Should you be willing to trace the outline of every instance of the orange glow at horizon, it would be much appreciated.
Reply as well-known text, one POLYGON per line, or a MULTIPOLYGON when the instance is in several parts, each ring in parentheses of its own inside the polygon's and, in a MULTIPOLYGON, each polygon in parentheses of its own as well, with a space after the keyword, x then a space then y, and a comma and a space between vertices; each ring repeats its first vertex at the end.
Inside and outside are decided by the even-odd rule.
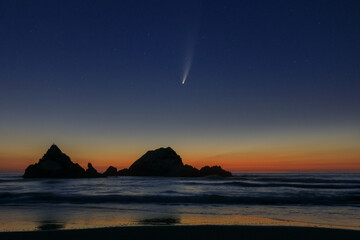
POLYGON ((207 165, 220 165, 225 169, 235 172, 360 172, 360 150, 358 149, 348 148, 350 149, 329 149, 317 151, 313 151, 306 149, 298 150, 300 149, 284 151, 279 150, 267 151, 257 151, 241 152, 237 153, 220 155, 210 158, 203 158, 200 160, 192 160, 194 166, 199 167, 207 165))
POLYGON ((360 129, 356 127, 319 127, 312 129, 284 129, 277 131, 262 131, 250 133, 235 131, 228 133, 209 132, 188 135, 177 132, 151 134, 135 133, 120 135, 101 135, 89 132, 75 135, 61 135, 53 133, 57 138, 50 137, 45 134, 36 135, 36 132, 28 132, 24 137, 21 132, 16 136, 9 133, 0 137, 0 173, 15 172, 23 173, 26 166, 37 163, 53 142, 75 162, 86 168, 89 161, 100 172, 105 171, 108 166, 113 166, 119 169, 127 168, 149 150, 170 146, 181 156, 183 163, 199 168, 207 165, 211 166, 218 165, 227 170, 234 172, 305 172, 309 171, 326 172, 360 172, 360 129))
MULTIPOLYGON (((203 153, 177 152, 182 158, 184 164, 188 164, 198 168, 208 165, 210 166, 219 165, 223 168, 232 172, 360 172, 360 150, 351 148, 353 149, 328 149, 319 151, 299 150, 289 149, 286 151, 275 150, 269 151, 248 151, 233 153, 213 155, 203 153)), ((64 150, 64 153, 68 155, 74 163, 78 163, 86 169, 88 161, 100 172, 105 171, 107 167, 114 166, 119 170, 128 167, 146 152, 140 154, 130 153, 124 153, 118 156, 113 156, 110 154, 101 156, 101 154, 89 156, 79 153, 72 154, 64 150)), ((28 165, 36 163, 42 156, 42 154, 37 155, 33 153, 31 156, 24 156, 12 154, 0 155, 0 172, 23 172, 28 165)))

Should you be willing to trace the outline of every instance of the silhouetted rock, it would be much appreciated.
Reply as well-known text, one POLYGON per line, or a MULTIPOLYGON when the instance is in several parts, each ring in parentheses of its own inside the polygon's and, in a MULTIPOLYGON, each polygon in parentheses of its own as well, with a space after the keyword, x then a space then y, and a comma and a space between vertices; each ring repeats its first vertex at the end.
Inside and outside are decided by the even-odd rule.
POLYGON ((118 171, 117 174, 119 176, 129 176, 130 175, 129 170, 128 168, 124 168, 124 169, 118 171))
POLYGON ((209 167, 210 166, 206 166, 200 169, 200 175, 203 176, 208 176, 215 175, 223 177, 230 177, 232 176, 231 172, 224 170, 219 166, 215 166, 209 167))
POLYGON ((117 168, 116 168, 112 166, 111 166, 102 174, 105 176, 117 176, 117 168))
POLYGON ((161 148, 148 152, 132 164, 128 170, 122 170, 122 175, 137 176, 157 176, 180 177, 199 177, 212 175, 216 175, 224 177, 232 176, 230 172, 223 170, 220 166, 209 167, 205 167, 199 170, 189 165, 184 165, 180 156, 172 149, 169 147, 167 148, 161 148))
POLYGON ((224 170, 219 166, 212 166, 214 167, 205 166, 199 170, 189 165, 184 165, 180 156, 171 148, 160 148, 155 150, 149 151, 131 165, 129 169, 126 168, 118 171, 115 167, 110 166, 103 174, 97 172, 90 162, 86 171, 78 164, 72 162, 70 158, 59 149, 56 145, 52 145, 38 163, 33 164, 27 167, 23 176, 25 178, 91 178, 111 176, 155 176, 178 177, 201 177, 213 175, 224 177, 229 177, 233 175, 228 171, 224 170))
POLYGON ((97 170, 93 167, 91 163, 88 163, 88 167, 86 171, 85 172, 85 177, 89 178, 93 178, 102 177, 102 174, 98 173, 97 170))
POLYGON ((181 171, 183 166, 182 160, 179 155, 177 155, 175 151, 169 147, 167 148, 161 148, 153 151, 149 151, 139 159, 132 164, 129 169, 130 175, 143 176, 177 176, 181 175, 181 171))
POLYGON ((27 167, 23 176, 25 178, 79 178, 86 177, 85 170, 78 164, 73 163, 70 158, 59 149, 56 145, 52 145, 45 154, 39 161, 39 162, 31 165, 27 167))
POLYGON ((185 164, 182 169, 181 176, 182 177, 197 177, 201 176, 198 174, 200 173, 198 169, 190 165, 185 164))

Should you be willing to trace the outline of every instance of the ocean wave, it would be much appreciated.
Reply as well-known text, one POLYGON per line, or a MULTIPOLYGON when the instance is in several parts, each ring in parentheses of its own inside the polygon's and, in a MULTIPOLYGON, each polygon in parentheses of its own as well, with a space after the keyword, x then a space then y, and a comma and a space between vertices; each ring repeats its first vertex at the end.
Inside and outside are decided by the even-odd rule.
POLYGON ((359 206, 360 202, 360 192, 348 192, 344 194, 332 195, 323 195, 310 194, 305 192, 301 192, 297 194, 282 194, 284 195, 265 194, 253 196, 226 196, 211 194, 194 195, 184 196, 162 195, 63 195, 50 192, 14 193, 0 193, 0 204, 15 204, 38 203, 51 203, 56 204, 60 203, 81 204, 92 204, 115 203, 128 204, 126 203, 153 204, 231 204, 262 205, 290 205, 294 204, 301 205, 354 205, 359 206))
POLYGON ((293 188, 316 189, 335 189, 333 190, 340 189, 360 189, 360 184, 348 183, 340 183, 336 182, 328 183, 314 183, 292 182, 272 182, 250 181, 245 181, 229 181, 207 182, 199 182, 191 181, 182 183, 184 184, 194 186, 201 185, 222 186, 220 185, 229 186, 234 186, 254 188, 260 187, 264 188, 269 187, 289 187, 293 188))
POLYGON ((9 178, 7 179, 0 179, 0 183, 16 182, 22 182, 25 180, 21 178, 15 178, 13 179, 9 178))
POLYGON ((232 179, 236 180, 244 180, 264 182, 276 182, 299 183, 335 183, 342 184, 340 183, 349 184, 360 184, 360 174, 354 174, 352 175, 322 175, 316 176, 310 175, 312 176, 300 175, 285 175, 281 176, 263 175, 251 175, 237 176, 232 179))
POLYGON ((336 183, 328 184, 314 183, 310 184, 302 183, 275 183, 273 182, 269 183, 253 182, 255 183, 243 182, 225 182, 224 185, 229 185, 245 187, 285 187, 300 188, 321 189, 360 189, 360 184, 355 184, 357 185, 351 184, 340 184, 336 183))

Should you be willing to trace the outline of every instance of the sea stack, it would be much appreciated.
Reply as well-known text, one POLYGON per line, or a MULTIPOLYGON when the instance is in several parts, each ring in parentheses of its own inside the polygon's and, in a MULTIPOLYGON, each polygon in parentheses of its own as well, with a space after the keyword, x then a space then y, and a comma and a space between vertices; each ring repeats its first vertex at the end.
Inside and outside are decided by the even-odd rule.
POLYGON ((102 174, 107 177, 108 176, 117 176, 117 168, 116 168, 112 166, 111 166, 102 174))
POLYGON ((91 168, 89 168, 88 173, 77 163, 73 163, 69 157, 65 154, 54 144, 53 144, 39 161, 39 162, 31 165, 27 167, 23 176, 25 178, 72 178, 95 177, 99 177, 99 174, 95 174, 93 170, 97 173, 95 169, 90 164, 91 168))
POLYGON ((184 165, 180 156, 171 148, 167 147, 168 148, 161 148, 151 151, 149 151, 131 165, 129 169, 120 170, 117 175, 140 176, 153 176, 176 177, 200 177, 214 175, 224 177, 229 177, 233 175, 229 172, 224 170, 219 166, 209 167, 207 166, 199 170, 189 165, 184 165))
POLYGON ((93 167, 91 163, 88 163, 88 167, 86 171, 85 172, 85 177, 88 178, 92 178, 103 177, 103 175, 97 172, 97 170, 93 167))
POLYGON ((99 173, 89 162, 87 170, 84 170, 79 164, 75 163, 54 144, 53 144, 38 162, 27 167, 23 176, 25 178, 94 178, 112 176, 152 176, 175 177, 200 177, 211 176, 230 177, 232 176, 231 172, 225 170, 218 166, 205 166, 199 170, 196 168, 189 165, 184 165, 180 156, 170 147, 153 150, 146 153, 132 164, 128 169, 123 169, 118 171, 115 167, 110 166, 103 174, 99 173))

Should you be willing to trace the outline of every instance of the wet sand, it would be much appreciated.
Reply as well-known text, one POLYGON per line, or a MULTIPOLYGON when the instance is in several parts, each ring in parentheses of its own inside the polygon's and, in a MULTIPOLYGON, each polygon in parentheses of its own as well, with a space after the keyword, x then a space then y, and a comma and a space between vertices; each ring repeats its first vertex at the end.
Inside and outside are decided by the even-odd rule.
POLYGON ((104 239, 108 240, 117 239, 129 239, 133 240, 156 239, 186 240, 193 239, 219 240, 232 239, 249 239, 254 240, 259 239, 274 239, 279 240, 286 239, 301 240, 305 239, 308 240, 312 239, 316 240, 323 239, 360 239, 360 231, 356 230, 338 229, 327 228, 305 227, 271 226, 211 226, 144 226, 122 227, 99 228, 91 229, 69 230, 30 231, 28 232, 0 232, 0 240, 7 240, 34 239, 39 240, 48 239, 57 240, 74 239, 81 240, 104 239))

